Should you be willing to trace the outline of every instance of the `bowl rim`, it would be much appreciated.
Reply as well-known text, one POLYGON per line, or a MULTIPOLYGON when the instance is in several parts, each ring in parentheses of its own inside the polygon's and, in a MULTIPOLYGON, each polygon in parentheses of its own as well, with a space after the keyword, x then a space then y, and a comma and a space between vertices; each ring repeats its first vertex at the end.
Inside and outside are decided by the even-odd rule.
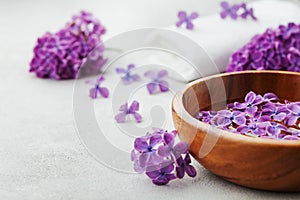
POLYGON ((275 70, 249 70, 247 71, 229 72, 217 74, 201 78, 193 81, 189 83, 181 90, 177 92, 173 98, 172 103, 172 111, 176 113, 177 115, 196 129, 198 130, 200 128, 206 132, 206 134, 212 133, 213 134, 217 134, 225 139, 227 139, 238 142, 244 142, 271 145, 290 147, 293 146, 300 147, 300 140, 277 140, 264 138, 252 137, 248 137, 244 135, 238 134, 215 127, 212 126, 197 119, 187 112, 183 104, 183 96, 188 89, 201 82, 207 81, 211 79, 223 77, 228 76, 243 74, 260 74, 264 73, 271 74, 285 74, 296 75, 300 76, 300 73, 296 72, 283 71, 275 70))

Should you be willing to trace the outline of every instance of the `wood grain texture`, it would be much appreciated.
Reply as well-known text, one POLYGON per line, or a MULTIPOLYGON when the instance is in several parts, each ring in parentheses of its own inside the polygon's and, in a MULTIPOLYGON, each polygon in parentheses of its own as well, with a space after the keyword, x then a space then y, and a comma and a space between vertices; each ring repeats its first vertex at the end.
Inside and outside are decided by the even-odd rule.
POLYGON ((207 169, 213 173, 231 182, 248 187, 253 188, 274 191, 288 191, 293 192, 300 191, 300 141, 277 141, 268 139, 254 138, 232 133, 211 127, 211 126, 193 118, 198 111, 204 109, 223 109, 226 104, 238 100, 242 100, 246 94, 250 91, 260 94, 271 92, 276 93, 281 100, 300 101, 300 74, 291 72, 269 71, 248 71, 246 72, 226 73, 198 80, 190 84, 183 92, 179 92, 174 98, 172 108, 174 125, 178 131, 180 139, 186 141, 190 146, 190 153, 207 169))

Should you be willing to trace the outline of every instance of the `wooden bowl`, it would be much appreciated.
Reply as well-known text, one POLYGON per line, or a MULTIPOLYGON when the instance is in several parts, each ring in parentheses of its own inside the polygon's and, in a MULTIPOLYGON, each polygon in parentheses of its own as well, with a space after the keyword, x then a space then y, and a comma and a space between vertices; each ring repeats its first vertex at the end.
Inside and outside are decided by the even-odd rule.
POLYGON ((172 105, 172 111, 174 124, 179 134, 180 139, 188 143, 191 155, 201 163, 206 169, 219 176, 233 183, 252 188, 274 191, 288 191, 293 192, 300 191, 300 141, 285 141, 257 138, 236 134, 213 127, 194 118, 199 110, 208 109, 217 110, 224 109, 227 103, 239 100, 243 100, 246 94, 250 91, 260 94, 271 92, 275 93, 281 100, 300 101, 300 73, 276 71, 243 71, 245 72, 224 73, 197 80, 189 84, 183 91, 179 91, 174 97, 172 105))

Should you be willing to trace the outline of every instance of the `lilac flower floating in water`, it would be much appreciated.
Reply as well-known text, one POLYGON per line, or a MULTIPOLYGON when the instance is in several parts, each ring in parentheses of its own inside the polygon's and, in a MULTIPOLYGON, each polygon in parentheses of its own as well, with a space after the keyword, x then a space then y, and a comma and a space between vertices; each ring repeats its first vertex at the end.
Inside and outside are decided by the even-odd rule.
POLYGON ((168 82, 163 79, 168 76, 168 72, 166 70, 162 70, 157 73, 157 74, 153 71, 148 71, 143 75, 146 77, 151 79, 152 80, 151 82, 147 84, 147 89, 149 93, 149 94, 153 94, 159 91, 161 92, 165 92, 169 91, 169 86, 168 82))
POLYGON ((240 49, 233 53, 231 57, 226 71, 229 72, 235 71, 250 70, 279 70, 300 72, 300 24, 288 23, 286 26, 282 25, 275 29, 268 29, 263 33, 259 35, 254 36, 250 41, 240 49))
POLYGON ((198 19, 198 14, 197 12, 193 12, 189 15, 184 11, 180 11, 179 13, 178 11, 178 16, 179 20, 176 24, 177 27, 179 27, 183 24, 185 23, 186 25, 186 29, 192 30, 194 27, 193 22, 192 24, 192 20, 196 19, 197 17, 198 19))
POLYGON ((134 168, 136 172, 141 173, 145 173, 151 179, 154 184, 159 185, 165 185, 169 183, 169 181, 173 180, 177 178, 183 178, 185 173, 191 177, 196 177, 196 172, 195 168, 191 164, 191 160, 188 151, 188 145, 184 142, 175 142, 175 138, 177 134, 176 130, 169 132, 169 131, 161 129, 154 129, 154 132, 148 133, 144 137, 136 138, 134 144, 134 148, 131 153, 131 159, 134 163, 134 168))
POLYGON ((142 120, 142 116, 138 113, 139 109, 139 102, 135 101, 133 101, 131 105, 128 108, 128 103, 126 103, 120 106, 119 111, 122 112, 115 116, 115 120, 119 123, 124 123, 126 120, 127 115, 132 115, 135 119, 136 122, 140 123, 142 120))
POLYGON ((105 33, 105 29, 98 20, 94 18, 92 14, 87 12, 82 11, 77 15, 73 16, 72 20, 66 24, 67 25, 56 33, 46 33, 43 37, 38 38, 36 46, 34 48, 34 55, 30 63, 30 72, 36 73, 36 76, 40 78, 49 78, 57 80, 66 79, 73 79, 78 77, 80 68, 84 65, 83 70, 89 71, 92 65, 94 71, 99 72, 101 68, 106 61, 103 56, 104 48, 100 37, 105 33), (87 58, 89 53, 94 50, 97 54, 97 58, 93 60, 87 58))
POLYGON ((94 84, 94 87, 90 89, 89 96, 93 99, 97 98, 98 96, 98 94, 104 98, 107 98, 109 96, 109 92, 107 88, 105 87, 101 87, 102 82, 105 80, 104 76, 100 75, 97 79, 96 83, 94 83, 91 81, 89 80, 85 82, 88 84, 94 84))
POLYGON ((246 96, 243 103, 237 102, 228 104, 226 110, 214 111, 200 111, 195 117, 201 121, 217 127, 226 130, 239 134, 256 137, 283 140, 300 140, 300 102, 290 102, 286 100, 282 104, 274 93, 267 93, 262 96, 251 91, 246 96))
POLYGON ((236 110, 231 112, 232 111, 226 110, 221 110, 220 112, 219 110, 216 116, 215 115, 216 121, 217 126, 221 127, 225 127, 233 123, 240 126, 246 123, 246 118, 245 113, 236 110))
POLYGON ((121 78, 124 84, 129 84, 133 82, 138 81, 141 79, 139 75, 137 74, 131 74, 131 72, 135 67, 135 65, 133 64, 129 64, 131 65, 128 65, 127 69, 121 68, 116 68, 116 73, 124 75, 121 78))

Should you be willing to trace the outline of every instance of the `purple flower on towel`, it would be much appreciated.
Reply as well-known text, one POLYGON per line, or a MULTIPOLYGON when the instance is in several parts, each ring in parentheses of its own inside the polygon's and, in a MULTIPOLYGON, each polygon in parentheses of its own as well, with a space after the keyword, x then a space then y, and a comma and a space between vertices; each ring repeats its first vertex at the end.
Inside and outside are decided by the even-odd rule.
POLYGON ((224 1, 223 1, 220 3, 222 10, 220 13, 221 18, 224 19, 228 16, 235 20, 236 18, 237 20, 238 15, 237 13, 240 8, 240 5, 235 4, 231 6, 228 2, 224 1))
POLYGON ((149 94, 153 94, 159 91, 161 92, 165 92, 169 91, 169 86, 168 82, 163 79, 168 77, 168 73, 166 70, 162 70, 157 73, 157 74, 153 71, 148 71, 143 75, 146 77, 151 79, 152 80, 151 82, 147 84, 147 87, 149 94))
POLYGON ((139 81, 141 79, 139 75, 137 74, 131 74, 131 72, 135 67, 135 65, 133 64, 129 64, 127 67, 127 69, 121 68, 116 68, 116 71, 118 74, 122 74, 122 77, 121 78, 124 84, 128 84, 132 83, 136 81, 139 81))
POLYGON ((178 16, 179 20, 176 24, 177 27, 179 27, 183 24, 185 23, 186 24, 186 28, 190 30, 191 30, 195 27, 194 26, 192 22, 192 20, 196 19, 197 17, 198 19, 198 14, 197 12, 193 12, 189 15, 184 11, 180 11, 179 13, 178 11, 178 16))

